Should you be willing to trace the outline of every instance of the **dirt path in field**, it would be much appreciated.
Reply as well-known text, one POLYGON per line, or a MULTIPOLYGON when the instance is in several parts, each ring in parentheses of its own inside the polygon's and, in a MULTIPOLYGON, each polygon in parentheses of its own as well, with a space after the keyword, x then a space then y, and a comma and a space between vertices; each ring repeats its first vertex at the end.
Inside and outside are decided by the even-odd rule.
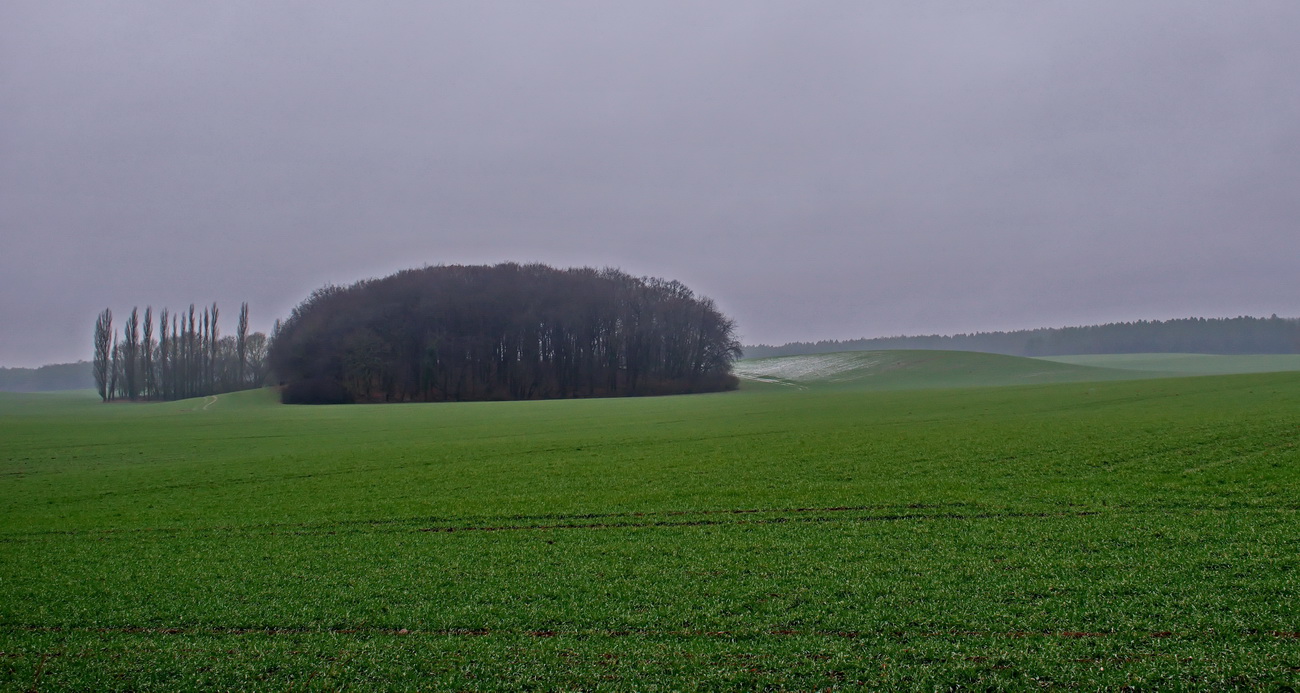
POLYGON ((208 400, 204 406, 199 410, 203 411, 207 411, 212 405, 216 403, 218 399, 218 395, 209 396, 208 400))

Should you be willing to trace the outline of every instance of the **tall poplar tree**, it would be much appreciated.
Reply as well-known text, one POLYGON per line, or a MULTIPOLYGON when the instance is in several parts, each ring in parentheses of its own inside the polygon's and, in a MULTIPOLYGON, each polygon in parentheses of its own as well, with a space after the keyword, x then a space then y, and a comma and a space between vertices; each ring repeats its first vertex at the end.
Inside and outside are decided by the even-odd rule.
POLYGON ((197 362, 196 358, 198 342, 198 338, 196 322, 196 310, 194 304, 190 304, 188 314, 188 331, 186 337, 186 375, 184 392, 182 397, 187 398, 195 395, 197 388, 197 362))
POLYGON ((209 350, 208 357, 208 391, 204 394, 212 394, 217 392, 219 375, 217 365, 218 344, 219 344, 217 321, 218 317, 218 307, 214 301, 210 310, 211 321, 208 339, 209 350))
POLYGON ((236 338, 236 376, 237 386, 243 388, 247 383, 245 375, 247 350, 248 324, 248 302, 242 302, 238 319, 236 338))
POLYGON ((173 354, 172 359, 172 369, 170 387, 170 399, 181 399, 181 386, 184 376, 183 353, 183 344, 178 327, 179 315, 172 315, 172 336, 171 341, 173 354))
POLYGON ((131 400, 137 400, 139 392, 138 365, 139 339, 139 321, 138 308, 134 307, 125 324, 123 350, 122 354, 126 396, 131 400))
POLYGON ((143 332, 141 344, 141 362, 143 379, 142 386, 142 393, 145 398, 154 398, 155 382, 153 351, 154 351, 153 330, 153 319, 151 306, 147 306, 144 315, 143 332))
POLYGON ((96 319, 94 331, 94 359, 92 367, 97 389, 102 401, 107 402, 111 396, 110 384, 111 368, 111 354, 113 337, 111 309, 106 308, 96 319))
POLYGON ((120 344, 115 333, 113 337, 111 351, 111 360, 109 386, 109 400, 115 399, 119 394, 118 390, 121 370, 120 355, 120 344))
POLYGON ((138 308, 133 309, 119 336, 113 331, 111 310, 107 309, 97 316, 94 334, 95 360, 91 368, 102 400, 110 401, 116 398, 173 400, 228 392, 258 385, 264 378, 267 366, 266 334, 248 332, 248 303, 241 304, 238 333, 222 339, 219 328, 219 308, 215 303, 198 311, 192 303, 188 314, 161 309, 156 325, 151 305, 146 307, 142 335, 138 308))
POLYGON ((169 399, 169 393, 168 387, 170 370, 169 357, 168 322, 168 310, 164 308, 160 310, 159 325, 158 384, 158 399, 169 399))

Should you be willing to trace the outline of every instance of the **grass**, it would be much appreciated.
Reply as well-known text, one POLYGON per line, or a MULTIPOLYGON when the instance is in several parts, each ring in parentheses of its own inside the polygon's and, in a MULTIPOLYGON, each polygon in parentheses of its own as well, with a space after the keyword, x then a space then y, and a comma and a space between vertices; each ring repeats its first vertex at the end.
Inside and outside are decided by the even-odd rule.
POLYGON ((877 381, 837 381, 803 389, 756 384, 727 394, 617 400, 286 408, 264 391, 175 403, 104 406, 83 395, 0 395, 0 687, 7 689, 601 689, 1028 688, 1040 686, 1222 688, 1295 686, 1300 668, 1300 523, 1300 372, 986 387, 874 390, 877 381))

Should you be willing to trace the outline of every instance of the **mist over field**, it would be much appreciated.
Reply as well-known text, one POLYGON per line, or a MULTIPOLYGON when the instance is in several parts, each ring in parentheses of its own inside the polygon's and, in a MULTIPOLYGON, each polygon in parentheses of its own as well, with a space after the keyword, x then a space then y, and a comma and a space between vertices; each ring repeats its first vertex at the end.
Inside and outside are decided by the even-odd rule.
POLYGON ((0 18, 0 690, 1220 690, 1294 690, 1300 677, 1300 306, 1295 260, 1300 201, 1300 2, 829 0, 388 2, 214 0, 83 3, 5 0, 0 18))
POLYGON ((1005 330, 1171 318, 1300 315, 1292 261, 1300 182, 1300 95, 1294 85, 1300 5, 1284 0, 1225 3, 833 2, 490 3, 192 2, 134 0, 106 5, 14 0, 0 8, 0 366, 30 366, 90 359, 90 325, 104 307, 251 304, 254 330, 265 331, 314 289, 428 264, 523 262, 602 267, 683 281, 736 319, 745 344, 1005 330))

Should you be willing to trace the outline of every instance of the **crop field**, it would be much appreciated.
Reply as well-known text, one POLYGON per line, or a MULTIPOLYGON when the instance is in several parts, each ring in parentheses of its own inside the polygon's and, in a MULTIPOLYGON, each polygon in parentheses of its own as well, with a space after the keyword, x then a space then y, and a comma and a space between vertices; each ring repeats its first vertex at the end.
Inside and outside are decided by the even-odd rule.
POLYGON ((282 406, 268 390, 171 403, 102 405, 89 394, 0 395, 0 690, 402 690, 981 689, 1094 688, 1278 689, 1300 682, 1300 372, 1041 383, 944 369, 942 360, 894 367, 897 388, 874 389, 870 377, 805 375, 797 388, 750 379, 738 392, 663 398, 325 407, 282 406))
POLYGON ((1201 354, 1101 354, 1076 356, 1044 357, 1040 359, 1066 364, 1141 371, 1149 373, 1172 373, 1186 375, 1200 375, 1292 371, 1300 371, 1300 354, 1221 355, 1201 354))

